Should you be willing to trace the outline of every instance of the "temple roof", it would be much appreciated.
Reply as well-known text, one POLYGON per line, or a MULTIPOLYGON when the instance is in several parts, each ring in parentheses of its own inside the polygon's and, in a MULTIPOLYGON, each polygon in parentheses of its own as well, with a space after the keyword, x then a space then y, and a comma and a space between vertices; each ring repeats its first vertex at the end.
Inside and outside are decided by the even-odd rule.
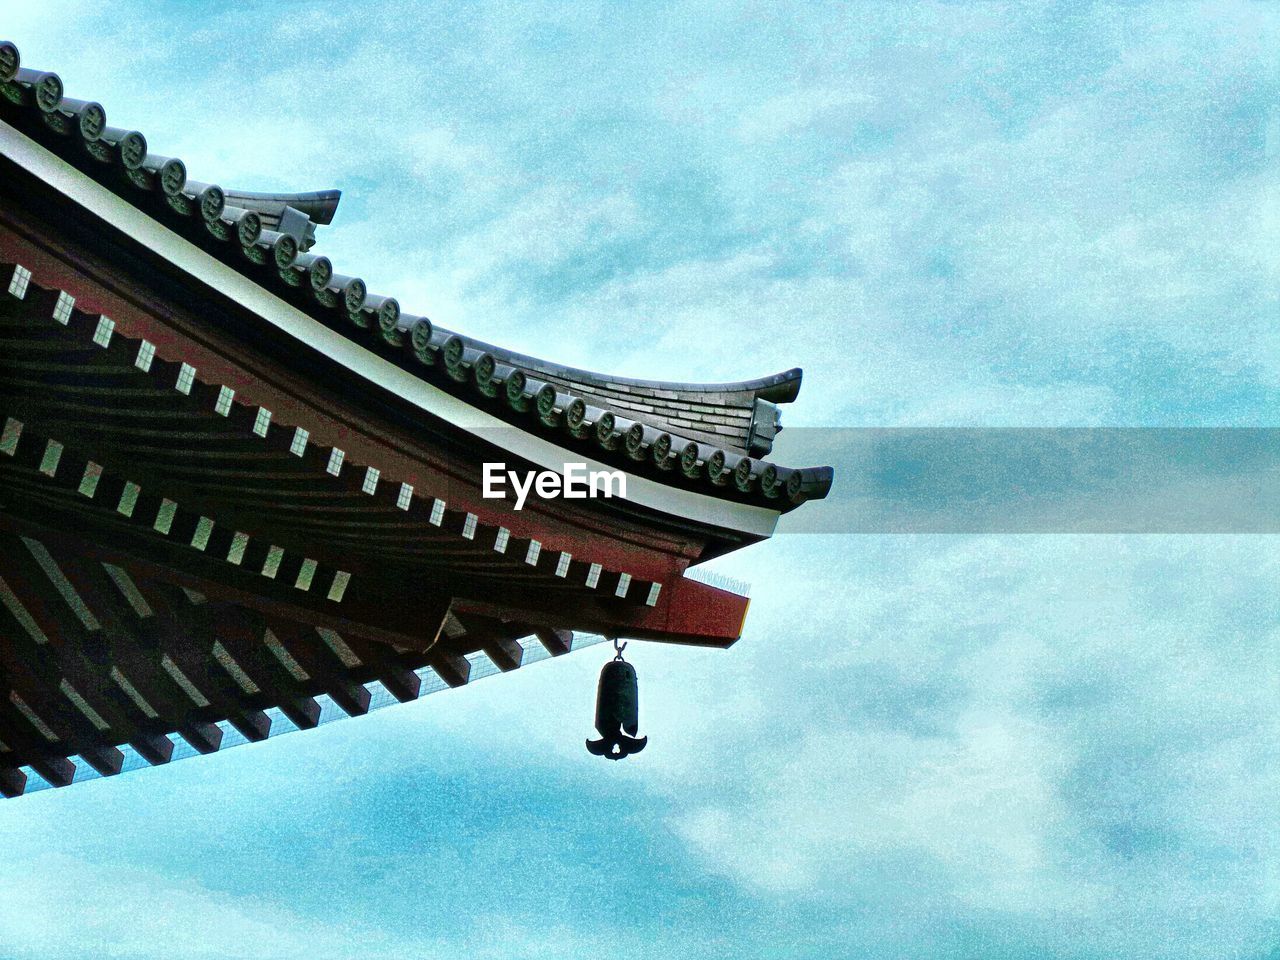
POLYGON ((778 407, 798 394, 800 370, 735 383, 697 384, 615 377, 551 363, 436 327, 316 254, 317 231, 335 218, 339 191, 251 193, 190 180, 182 160, 152 154, 142 133, 110 127, 100 104, 66 98, 56 75, 19 69, 17 49, 0 41, 0 620, 0 797, 167 761, 373 709, 579 647, 599 636, 725 648, 741 637, 749 603, 744 588, 698 575, 694 565, 772 535, 782 511, 827 492, 830 468, 792 470, 762 462, 779 427, 778 407), (489 493, 480 468, 504 457, 555 472, 610 463, 627 471, 616 498, 541 498, 526 509, 489 493))
POLYGON ((154 154, 141 132, 109 126, 101 104, 67 97, 57 74, 22 68, 16 46, 0 41, 0 118, 152 218, 328 327, 426 381, 522 429, 656 481, 782 511, 827 494, 833 477, 830 467, 787 468, 763 460, 781 426, 778 405, 795 400, 802 380, 799 368, 750 381, 710 384, 631 379, 587 371, 520 354, 437 326, 429 318, 402 310, 394 296, 371 293, 361 278, 339 273, 328 258, 313 252, 317 227, 332 223, 341 192, 269 193, 239 191, 190 179, 182 160, 154 154))

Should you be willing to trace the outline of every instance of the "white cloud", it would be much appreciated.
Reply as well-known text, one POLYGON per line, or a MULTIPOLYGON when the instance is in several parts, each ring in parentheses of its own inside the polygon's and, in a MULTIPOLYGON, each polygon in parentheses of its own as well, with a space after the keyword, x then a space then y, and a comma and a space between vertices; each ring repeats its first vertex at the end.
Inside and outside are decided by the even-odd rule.
MULTIPOLYGON (((1263 950, 1271 931, 1266 905, 1275 894, 1267 864, 1280 842, 1280 817, 1264 802, 1280 784, 1269 757, 1279 726, 1267 706, 1280 688, 1275 615, 1262 598, 1280 560, 1264 538, 955 538, 867 539, 868 548, 827 554, 828 575, 806 589, 757 589, 754 640, 733 652, 741 662, 729 689, 746 682, 772 710, 772 723, 701 746, 704 765, 717 770, 742 749, 741 779, 720 780, 705 793, 685 780, 671 789, 703 799, 672 815, 677 827, 707 864, 758 894, 849 905, 885 904, 916 919, 918 937, 928 937, 940 913, 973 912, 1028 926, 1047 953, 1203 957, 1263 950), (1211 889, 1198 879, 1207 862, 1215 863, 1211 889), (917 877, 909 895, 896 885, 917 877)), ((774 563, 809 553, 792 539, 774 563)))
POLYGON ((802 90, 773 97, 755 107, 740 120, 739 136, 748 141, 775 139, 812 123, 826 112, 843 107, 868 107, 876 101, 868 94, 839 88, 821 87, 802 90))

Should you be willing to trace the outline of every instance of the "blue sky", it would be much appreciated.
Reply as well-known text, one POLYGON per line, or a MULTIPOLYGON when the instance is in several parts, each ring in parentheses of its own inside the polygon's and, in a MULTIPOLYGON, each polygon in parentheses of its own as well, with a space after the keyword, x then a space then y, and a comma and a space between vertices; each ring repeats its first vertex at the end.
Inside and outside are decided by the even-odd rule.
MULTIPOLYGON (((784 416, 788 426, 1275 426, 1280 389, 1280 9, 1258 5, 573 4, 442 7, 419 3, 51 3, 2 5, 0 33, 19 43, 25 64, 59 70, 71 95, 103 101, 112 124, 142 128, 155 151, 183 157, 194 177, 243 188, 345 189, 341 214, 319 243, 339 267, 451 328, 566 362, 638 376, 724 380, 805 366, 805 391, 784 416)), ((827 536, 785 534, 716 565, 755 584, 746 635, 730 653, 633 645, 650 748, 632 762, 606 765, 584 751, 600 648, 308 733, 0 805, 0 957, 675 957, 1272 958, 1280 957, 1280 604, 1280 552, 1267 536, 827 536)))

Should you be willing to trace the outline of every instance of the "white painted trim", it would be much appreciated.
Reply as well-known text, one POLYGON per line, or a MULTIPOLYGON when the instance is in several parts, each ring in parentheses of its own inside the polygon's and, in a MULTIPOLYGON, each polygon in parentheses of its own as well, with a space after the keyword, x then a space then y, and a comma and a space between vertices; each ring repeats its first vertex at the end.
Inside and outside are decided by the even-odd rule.
MULTIPOLYGON (((298 341, 301 346, 313 348, 365 378, 435 416, 544 469, 562 473, 566 462, 583 462, 584 458, 543 438, 513 426, 411 374, 316 321, 159 223, 7 124, 0 122, 0 152, 64 196, 123 232, 194 279, 213 288, 298 341)), ((627 501, 671 515, 763 537, 773 534, 779 512, 682 490, 628 472, 627 501)), ((608 465, 587 459, 588 471, 608 471, 608 465)))

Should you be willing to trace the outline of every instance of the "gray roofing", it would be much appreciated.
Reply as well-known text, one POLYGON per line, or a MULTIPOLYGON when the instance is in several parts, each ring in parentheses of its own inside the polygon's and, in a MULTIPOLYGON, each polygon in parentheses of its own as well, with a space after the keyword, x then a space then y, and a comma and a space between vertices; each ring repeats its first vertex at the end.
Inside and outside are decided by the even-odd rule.
POLYGON ((588 449, 593 457, 664 482, 692 485, 711 495, 740 499, 783 510, 827 494, 833 477, 830 467, 789 468, 763 461, 781 427, 778 405, 795 400, 803 377, 799 368, 759 379, 734 383, 706 384, 630 379, 572 368, 513 352, 436 326, 426 317, 403 312, 394 297, 370 293, 361 278, 338 274, 328 258, 313 253, 316 226, 331 224, 341 195, 337 189, 294 194, 237 191, 189 179, 182 160, 153 154, 142 133, 109 126, 101 104, 66 97, 61 79, 55 74, 21 67, 17 46, 0 40, 0 117, 153 217, 331 327, 422 377, 526 430, 558 434, 563 444, 588 449))

